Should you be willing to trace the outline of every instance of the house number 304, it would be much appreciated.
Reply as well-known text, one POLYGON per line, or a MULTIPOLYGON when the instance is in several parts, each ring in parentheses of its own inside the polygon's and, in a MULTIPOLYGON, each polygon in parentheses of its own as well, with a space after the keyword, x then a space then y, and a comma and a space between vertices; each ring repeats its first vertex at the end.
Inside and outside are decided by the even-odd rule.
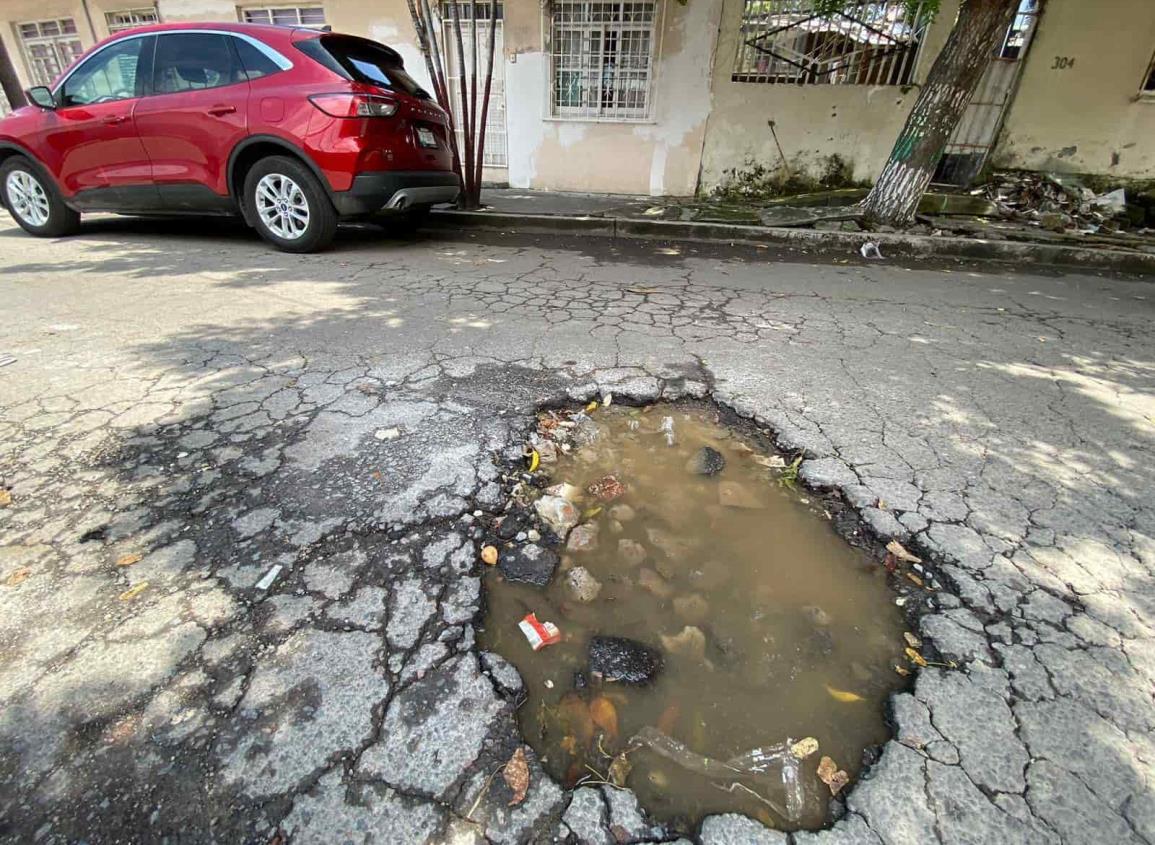
POLYGON ((1075 67, 1075 58, 1062 56, 1056 56, 1054 59, 1054 63, 1052 66, 1052 70, 1064 70, 1075 67))

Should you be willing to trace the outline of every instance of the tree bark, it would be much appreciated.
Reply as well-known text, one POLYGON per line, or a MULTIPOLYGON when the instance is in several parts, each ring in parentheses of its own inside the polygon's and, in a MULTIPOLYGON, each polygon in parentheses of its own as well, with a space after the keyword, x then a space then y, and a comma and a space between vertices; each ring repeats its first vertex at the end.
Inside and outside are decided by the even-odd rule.
POLYGON ((0 87, 12 109, 17 109, 27 104, 26 100, 15 71, 4 44, 0 40, 0 87))
POLYGON ((478 145, 475 165, 476 171, 475 182, 477 193, 475 199, 476 205, 480 207, 480 192, 483 174, 485 143, 485 131, 487 123, 493 73, 493 65, 495 58, 495 34, 497 19, 497 0, 491 0, 486 64, 485 68, 486 72, 479 129, 478 145))
POLYGON ((472 129, 471 112, 468 94, 468 80, 466 74, 467 65, 465 60, 464 43, 457 0, 450 0, 460 76, 460 94, 461 110, 460 119, 463 131, 463 160, 462 165, 463 189, 459 206, 467 210, 472 210, 473 178, 473 161, 474 141, 472 129))
POLYGON ((919 202, 933 176, 944 149, 970 101, 995 49, 1009 28, 1019 5, 1019 0, 963 0, 955 23, 923 86, 885 167, 863 204, 864 219, 870 224, 882 224, 904 228, 914 224, 919 202))

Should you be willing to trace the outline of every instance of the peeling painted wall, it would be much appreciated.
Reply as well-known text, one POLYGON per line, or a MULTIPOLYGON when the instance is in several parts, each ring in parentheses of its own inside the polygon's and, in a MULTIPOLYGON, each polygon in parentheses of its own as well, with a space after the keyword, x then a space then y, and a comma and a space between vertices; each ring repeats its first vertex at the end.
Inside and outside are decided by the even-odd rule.
POLYGON ((1046 6, 993 158, 994 166, 1065 172, 1089 173, 1139 179, 1155 179, 1155 96, 1142 97, 1139 93, 1155 48, 1155 0, 1052 0, 1046 6))
MULTIPOLYGON (((738 49, 743 0, 725 0, 714 69, 713 110, 706 135, 702 167, 702 189, 708 192, 724 181, 726 170, 758 164, 775 169, 782 161, 767 123, 774 119, 777 135, 793 172, 821 175, 831 154, 841 156, 851 167, 856 181, 873 180, 880 172, 917 96, 917 87, 854 85, 808 85, 732 82, 731 77, 738 49)), ((957 15, 957 1, 944 0, 941 12, 929 28, 914 75, 915 82, 924 80, 957 15)))
POLYGON ((694 0, 683 6, 674 2, 664 2, 651 122, 634 123, 557 120, 549 118, 548 57, 545 51, 542 9, 537 1, 507 2, 505 39, 509 146, 509 182, 512 187, 652 195, 689 195, 695 192, 706 121, 710 110, 710 75, 721 0, 694 0))

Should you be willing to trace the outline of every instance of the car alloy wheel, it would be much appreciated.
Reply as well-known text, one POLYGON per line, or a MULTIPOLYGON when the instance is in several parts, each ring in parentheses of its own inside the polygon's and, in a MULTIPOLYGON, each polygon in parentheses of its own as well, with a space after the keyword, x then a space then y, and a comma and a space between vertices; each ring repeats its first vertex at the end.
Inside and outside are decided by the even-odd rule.
POLYGON ((283 174, 271 173, 261 178, 257 184, 255 194, 257 212, 264 226, 277 237, 289 241, 296 240, 303 236, 309 227, 310 211, 307 198, 297 183, 283 174))
POLYGON ((22 220, 30 226, 41 227, 47 223, 50 215, 50 206, 47 192, 36 177, 24 170, 12 170, 6 180, 6 192, 11 209, 22 220))

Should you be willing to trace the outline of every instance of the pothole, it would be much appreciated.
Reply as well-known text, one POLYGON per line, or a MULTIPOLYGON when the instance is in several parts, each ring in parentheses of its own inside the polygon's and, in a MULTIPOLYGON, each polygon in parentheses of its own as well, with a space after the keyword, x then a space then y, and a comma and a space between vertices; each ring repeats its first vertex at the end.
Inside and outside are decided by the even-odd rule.
POLYGON ((723 425, 714 406, 704 404, 636 407, 593 405, 583 410, 542 412, 531 440, 537 452, 487 539, 487 599, 481 644, 515 664, 526 683, 526 698, 519 710, 520 729, 548 772, 566 787, 607 783, 632 789, 651 816, 676 832, 690 832, 706 814, 740 812, 783 830, 817 829, 830 821, 846 788, 864 766, 864 752, 886 741, 885 701, 908 680, 913 638, 887 582, 889 567, 844 540, 834 528, 839 504, 804 490, 796 482, 796 471, 755 430, 723 425))

